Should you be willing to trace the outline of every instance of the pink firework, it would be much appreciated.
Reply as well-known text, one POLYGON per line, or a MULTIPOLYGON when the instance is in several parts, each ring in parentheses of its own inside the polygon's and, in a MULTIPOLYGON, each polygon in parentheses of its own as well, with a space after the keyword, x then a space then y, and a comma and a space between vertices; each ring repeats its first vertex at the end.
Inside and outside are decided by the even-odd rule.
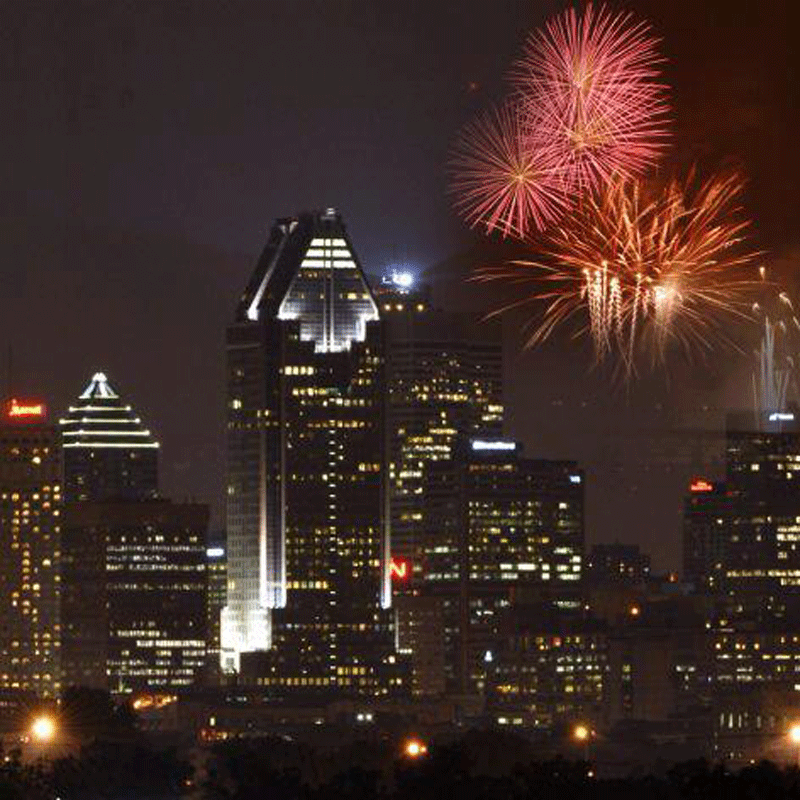
POLYGON ((500 110, 485 113, 466 125, 457 138, 450 162, 452 174, 451 190, 455 196, 454 205, 471 226, 484 226, 488 233, 497 229, 504 236, 512 235, 523 238, 535 228, 541 230, 561 216, 568 205, 563 182, 559 177, 558 154, 552 146, 531 144, 523 137, 518 110, 506 104, 500 110))
POLYGON ((635 21, 630 13, 613 13, 601 5, 596 11, 590 3, 580 14, 571 8, 550 20, 544 29, 531 34, 512 77, 523 113, 526 147, 534 149, 542 142, 558 150, 562 178, 568 191, 598 188, 617 175, 637 175, 656 162, 665 145, 669 110, 665 85, 658 80, 661 61, 648 23, 635 21))

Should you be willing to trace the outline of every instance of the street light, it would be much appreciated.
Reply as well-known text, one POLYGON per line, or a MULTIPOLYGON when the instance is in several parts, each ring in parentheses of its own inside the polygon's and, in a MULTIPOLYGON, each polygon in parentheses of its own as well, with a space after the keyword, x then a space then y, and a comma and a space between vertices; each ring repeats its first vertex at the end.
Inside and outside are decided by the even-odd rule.
POLYGON ((792 743, 798 748, 797 759, 797 763, 800 767, 800 723, 795 723, 790 727, 789 732, 789 738, 792 743))
POLYGON ((590 733, 590 729, 586 725, 581 723, 575 726, 573 730, 573 737, 575 741, 580 742, 584 742, 589 739, 590 733))
POLYGON ((589 744, 593 732, 590 726, 584 723, 577 723, 572 730, 572 738, 577 743, 583 745, 584 755, 584 759, 588 764, 589 758, 589 744))
POLYGON ((419 739, 411 738, 405 742, 403 749, 404 754, 409 758, 413 759, 417 759, 423 756, 427 753, 427 745, 419 739))
POLYGON ((55 719, 51 716, 47 714, 43 714, 34 718, 30 727, 30 734, 32 739, 40 743, 49 743, 54 739, 57 729, 55 719))

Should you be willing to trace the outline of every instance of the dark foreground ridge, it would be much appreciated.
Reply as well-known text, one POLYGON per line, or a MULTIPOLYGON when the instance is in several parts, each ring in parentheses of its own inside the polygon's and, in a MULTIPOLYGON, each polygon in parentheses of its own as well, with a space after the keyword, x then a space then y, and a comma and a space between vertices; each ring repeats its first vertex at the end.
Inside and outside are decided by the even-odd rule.
POLYGON ((77 754, 33 763, 24 763, 16 752, 4 753, 0 759, 0 799, 5 800, 96 800, 166 800, 178 797, 200 800, 347 800, 396 799, 525 800, 538 798, 579 800, 593 798, 673 800, 715 798, 764 800, 800 797, 800 768, 780 765, 765 761, 735 771, 701 760, 682 762, 664 769, 660 774, 633 775, 623 778, 598 778, 588 762, 557 757, 542 761, 535 745, 513 734, 473 731, 444 743, 433 742, 421 754, 403 741, 352 740, 331 748, 303 743, 282 736, 221 742, 203 751, 160 746, 123 720, 111 720, 103 735, 85 743, 77 754))

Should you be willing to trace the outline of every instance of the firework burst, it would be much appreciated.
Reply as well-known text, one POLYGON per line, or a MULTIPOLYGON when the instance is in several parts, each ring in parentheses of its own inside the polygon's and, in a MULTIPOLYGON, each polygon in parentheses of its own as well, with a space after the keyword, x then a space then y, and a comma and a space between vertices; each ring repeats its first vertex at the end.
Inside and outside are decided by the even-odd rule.
POLYGON ((450 162, 452 175, 451 190, 455 197, 455 207, 471 226, 482 226, 489 232, 497 230, 504 236, 513 235, 524 239, 533 229, 541 230, 560 216, 568 205, 560 178, 556 151, 551 145, 531 146, 522 135, 518 110, 509 104, 497 110, 485 113, 466 125, 456 140, 450 162))
POLYGON ((522 114, 522 125, 527 148, 533 151, 544 145, 557 151, 561 177, 570 191, 601 187, 616 175, 639 175, 657 160, 665 146, 669 108, 665 85, 659 81, 659 69, 663 60, 657 52, 657 41, 646 22, 637 22, 630 13, 613 13, 601 5, 597 10, 589 3, 581 13, 571 8, 550 20, 544 28, 531 34, 512 76, 522 114))
POLYGON ((685 182, 673 181, 660 191, 649 191, 633 178, 612 181, 603 193, 583 198, 567 225, 556 227, 542 245, 542 260, 518 260, 498 268, 479 270, 477 280, 502 280, 516 284, 533 282, 533 290, 494 313, 531 303, 544 304, 544 313, 533 325, 529 346, 545 340, 556 328, 576 317, 582 320, 577 331, 590 334, 598 361, 616 353, 630 372, 641 343, 655 357, 661 360, 670 341, 680 344, 688 355, 717 343, 733 344, 724 327, 731 319, 752 319, 752 296, 761 284, 754 263, 759 254, 748 248, 745 234, 749 223, 741 217, 738 203, 743 183, 737 176, 716 176, 696 186, 693 174, 685 182))

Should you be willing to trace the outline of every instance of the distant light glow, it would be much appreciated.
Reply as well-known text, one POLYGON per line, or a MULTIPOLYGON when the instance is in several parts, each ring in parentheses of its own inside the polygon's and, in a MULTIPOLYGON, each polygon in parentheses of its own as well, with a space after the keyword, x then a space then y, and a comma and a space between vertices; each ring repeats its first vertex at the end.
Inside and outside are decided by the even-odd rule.
POLYGON ((414 276, 409 272, 393 272, 392 275, 393 282, 398 286, 402 288, 410 288, 414 282, 414 276))
POLYGON ((570 482, 574 484, 579 484, 583 481, 580 475, 570 475, 569 478, 570 482))
POLYGON ((206 549, 206 554, 208 558, 217 558, 225 556, 225 551, 223 547, 210 547, 206 549))
POLYGON ((792 725, 789 731, 789 737, 792 742, 797 745, 800 745, 800 723, 792 725))
POLYGON ((793 413, 785 412, 774 412, 769 415, 769 422, 782 421, 794 421, 795 417, 793 413))
POLYGON ((473 440, 470 445, 474 451, 511 451, 516 450, 517 444, 511 441, 495 440, 473 440))
POLYGON ((423 756, 427 753, 427 746, 424 742, 413 738, 406 741, 403 748, 403 751, 406 756, 413 759, 419 758, 423 756))
POLYGON ((30 729, 30 734, 34 740, 43 743, 50 742, 54 737, 56 733, 56 727, 55 720, 50 715, 40 715, 33 720, 30 729))
POLYGON ((573 738, 577 741, 581 742, 586 741, 589 737, 591 732, 587 725, 581 724, 577 724, 573 730, 573 738))
POLYGON ((393 287, 401 293, 408 293, 415 283, 415 277, 414 273, 406 269, 401 269, 393 268, 381 277, 382 285, 393 287))

